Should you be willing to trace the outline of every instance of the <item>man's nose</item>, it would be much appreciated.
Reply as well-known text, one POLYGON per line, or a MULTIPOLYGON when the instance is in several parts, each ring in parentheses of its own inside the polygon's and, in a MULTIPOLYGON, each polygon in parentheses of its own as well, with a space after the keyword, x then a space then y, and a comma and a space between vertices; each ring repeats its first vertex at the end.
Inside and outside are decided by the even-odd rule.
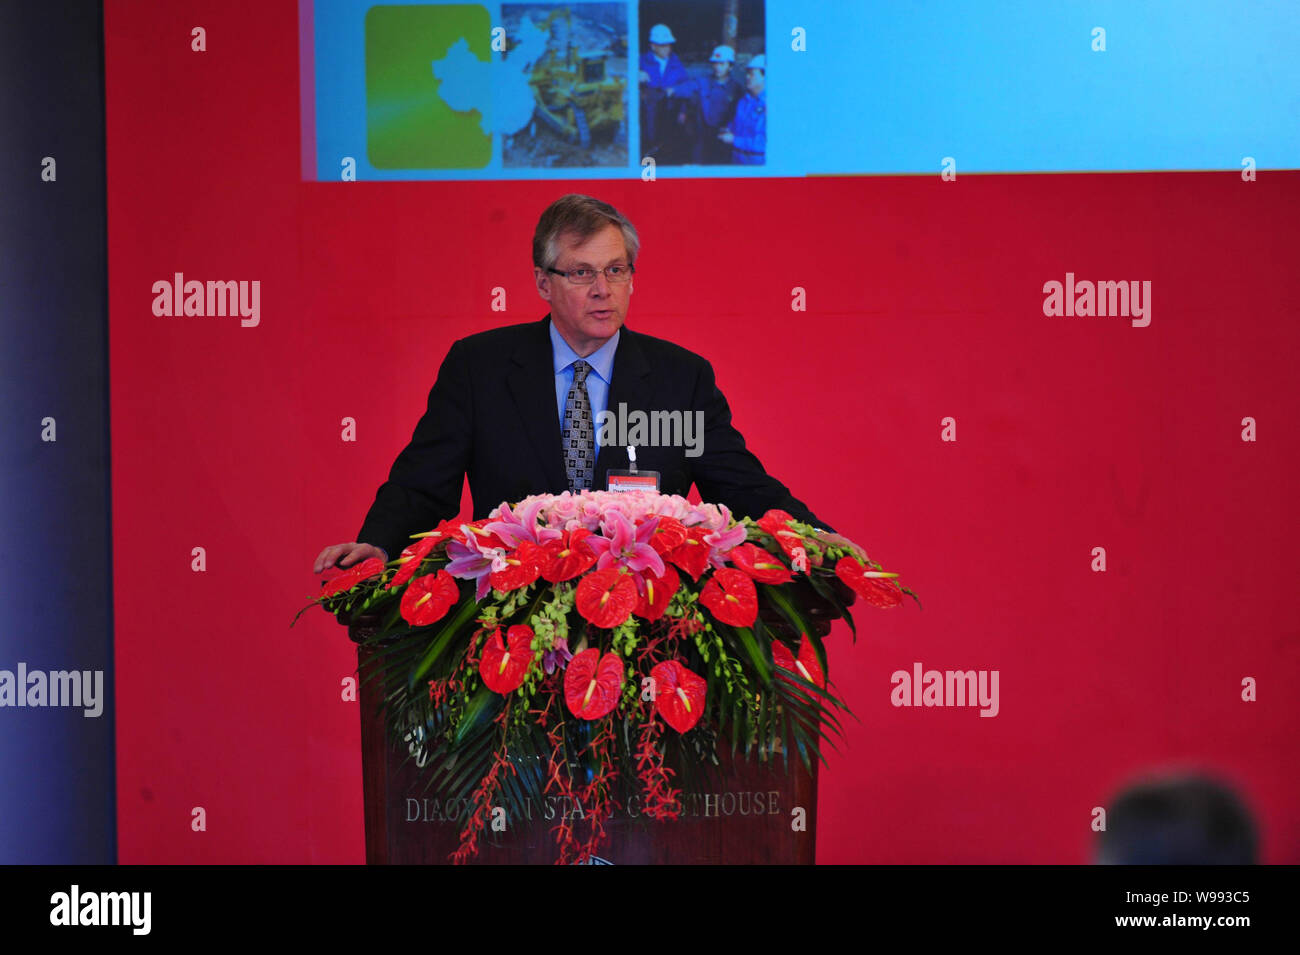
POLYGON ((594 293, 600 296, 609 294, 610 290, 608 277, 603 270, 597 273, 592 286, 594 293))

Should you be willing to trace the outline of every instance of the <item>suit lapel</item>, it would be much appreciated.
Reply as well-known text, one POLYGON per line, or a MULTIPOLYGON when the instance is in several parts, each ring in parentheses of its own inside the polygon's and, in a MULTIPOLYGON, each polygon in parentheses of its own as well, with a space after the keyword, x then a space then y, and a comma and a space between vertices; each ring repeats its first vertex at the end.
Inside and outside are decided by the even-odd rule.
MULTIPOLYGON (((616 351, 607 403, 607 411, 614 415, 618 415, 620 403, 626 404, 628 410, 647 410, 650 394, 650 365, 644 354, 637 333, 623 327, 616 351)), ((597 455, 593 479, 593 489, 605 489, 607 471, 611 468, 627 468, 628 458, 625 448, 602 446, 597 455)))
POLYGON ((517 413, 552 491, 558 493, 568 488, 563 461, 561 433, 555 405, 555 379, 548 316, 530 327, 511 357, 513 367, 507 382, 517 413))

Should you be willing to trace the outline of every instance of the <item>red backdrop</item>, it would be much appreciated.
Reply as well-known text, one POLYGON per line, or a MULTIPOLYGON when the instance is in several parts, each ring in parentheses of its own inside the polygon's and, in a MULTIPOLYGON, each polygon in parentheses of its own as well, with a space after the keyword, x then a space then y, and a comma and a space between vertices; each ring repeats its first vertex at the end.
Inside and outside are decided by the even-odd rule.
POLYGON ((126 863, 363 861, 358 705, 340 700, 356 656, 342 629, 318 609, 287 627, 319 585, 309 566, 324 545, 350 539, 421 413, 438 365, 455 337, 546 313, 531 284, 529 241, 540 210, 564 191, 594 192, 630 215, 644 239, 628 326, 681 343, 711 359, 742 431, 770 471, 919 592, 925 609, 862 610, 856 647, 841 627, 831 645, 832 676, 859 719, 822 777, 817 837, 819 862, 1088 862, 1091 811, 1136 771, 1172 763, 1206 767, 1235 784, 1258 813, 1266 862, 1297 862, 1295 550, 1283 538, 1295 530, 1297 287, 1293 244, 1297 173, 1149 174, 823 178, 802 180, 347 184, 300 182, 295 5, 108 2, 106 11, 112 443, 120 861, 126 863), (937 669, 998 669, 1000 714, 982 719, 973 708, 893 708, 889 674, 918 662, 937 669), (151 285, 176 273, 203 280, 261 280, 261 325, 244 329, 236 318, 154 317, 151 285), (1076 277, 1152 281, 1152 321, 1044 317, 1042 284, 1076 277), (189 30, 206 27, 208 52, 190 52, 189 30), (1259 680, 1259 702, 1241 701, 1242 678, 1259 680), (1244 416, 1258 420, 1258 442, 1240 440, 1244 416), (807 312, 791 312, 792 287, 807 289, 807 312), (508 290, 505 313, 489 308, 495 286, 508 290), (1091 570, 1093 547, 1106 548, 1108 571, 1091 570), (341 441, 343 418, 356 419, 358 441, 341 441), (940 440, 944 417, 956 418, 957 441, 940 440), (205 808, 207 831, 192 831, 193 808, 205 808), (206 549, 206 571, 192 570, 193 548, 206 549))

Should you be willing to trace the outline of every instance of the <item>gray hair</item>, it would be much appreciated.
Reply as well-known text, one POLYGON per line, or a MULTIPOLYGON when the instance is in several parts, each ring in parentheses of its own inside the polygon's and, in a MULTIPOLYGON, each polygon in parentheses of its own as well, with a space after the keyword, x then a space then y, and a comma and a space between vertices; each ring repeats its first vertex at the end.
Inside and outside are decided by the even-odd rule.
POLYGON ((553 268, 558 258, 558 239, 561 234, 573 234, 582 242, 612 224, 621 229, 629 264, 634 264, 639 248, 639 239, 635 228, 630 221, 611 205, 593 197, 580 194, 568 194, 556 200, 542 213, 534 233, 532 251, 534 266, 544 269, 553 268))

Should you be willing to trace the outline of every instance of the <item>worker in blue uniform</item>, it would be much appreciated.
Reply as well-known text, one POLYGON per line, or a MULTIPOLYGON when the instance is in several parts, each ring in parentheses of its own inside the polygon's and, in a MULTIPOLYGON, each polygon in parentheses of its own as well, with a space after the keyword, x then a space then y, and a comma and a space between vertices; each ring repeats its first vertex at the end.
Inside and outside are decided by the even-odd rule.
POLYGON ((676 96, 690 96, 691 80, 684 66, 671 47, 677 41, 666 24, 655 24, 649 34, 650 50, 642 54, 639 64, 641 111, 641 140, 643 151, 654 149, 658 144, 661 131, 657 129, 666 101, 676 96))
POLYGON ((719 133, 732 122, 737 102, 745 92, 732 71, 735 60, 735 52, 730 46, 718 45, 710 57, 711 76, 697 80, 695 90, 699 119, 699 130, 693 144, 692 161, 702 164, 722 164, 730 161, 731 147, 719 139, 719 133))
POLYGON ((732 162, 736 164, 762 165, 765 161, 766 120, 765 109, 765 55, 759 54, 751 59, 747 67, 746 95, 739 100, 731 126, 719 133, 718 139, 732 146, 732 162))

